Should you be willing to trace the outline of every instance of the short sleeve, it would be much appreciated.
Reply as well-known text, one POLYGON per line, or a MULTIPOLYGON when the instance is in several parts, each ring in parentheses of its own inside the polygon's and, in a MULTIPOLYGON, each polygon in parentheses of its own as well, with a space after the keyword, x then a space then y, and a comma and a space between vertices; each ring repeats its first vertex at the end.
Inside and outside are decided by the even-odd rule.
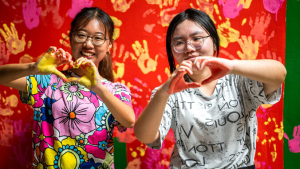
POLYGON ((265 95, 264 90, 263 83, 258 81, 253 80, 245 77, 240 76, 236 76, 236 79, 243 95, 247 95, 251 101, 255 106, 255 108, 257 108, 262 104, 273 104, 277 103, 280 99, 281 98, 281 94, 282 86, 281 86, 277 89, 271 93, 267 95, 265 95))
MULTIPOLYGON (((162 144, 171 127, 172 120, 173 114, 172 116, 173 111, 172 111, 174 107, 174 102, 173 96, 175 95, 170 95, 172 96, 169 96, 166 106, 164 110, 163 116, 160 124, 159 129, 160 134, 159 138, 152 143, 146 144, 149 147, 153 149, 160 149, 162 146, 162 144)), ((158 87, 154 89, 151 94, 151 99, 153 98, 158 88, 158 87)))
POLYGON ((26 76, 26 82, 27 92, 25 92, 19 91, 20 99, 23 103, 31 105, 34 105, 36 101, 35 102, 35 97, 40 94, 40 89, 48 88, 47 87, 50 82, 50 79, 51 75, 29 75, 31 76, 26 76))
MULTIPOLYGON (((132 108, 131 96, 131 92, 130 91, 124 84, 120 83, 112 83, 110 87, 109 87, 111 91, 112 94, 127 105, 131 107, 132 108)), ((117 127, 120 132, 122 132, 126 131, 127 128, 125 127, 121 124, 114 118, 113 119, 113 124, 117 127)))

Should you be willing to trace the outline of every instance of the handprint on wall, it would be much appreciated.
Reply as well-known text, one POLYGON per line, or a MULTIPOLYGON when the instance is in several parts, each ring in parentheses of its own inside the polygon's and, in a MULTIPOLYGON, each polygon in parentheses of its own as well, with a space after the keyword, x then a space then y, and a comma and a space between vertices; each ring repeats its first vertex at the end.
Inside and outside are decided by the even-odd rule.
POLYGON ((6 47, 4 43, 3 44, 0 37, 0 65, 2 65, 8 62, 10 54, 10 50, 6 50, 6 47))
POLYGON ((61 27, 64 22, 64 18, 59 14, 60 6, 60 0, 38 0, 38 2, 41 7, 41 18, 43 22, 43 23, 46 27, 50 26, 57 29, 61 28, 61 27), (42 3, 43 1, 43 5, 42 3))
POLYGON ((282 63, 282 61, 283 61, 281 57, 277 57, 275 52, 272 52, 272 55, 271 53, 268 49, 267 53, 266 58, 264 54, 260 55, 262 56, 262 59, 271 59, 276 60, 282 63))
POLYGON ((116 40, 120 35, 120 26, 122 25, 122 21, 117 18, 113 16, 110 16, 114 24, 114 28, 113 39, 116 40))
POLYGON ((247 39, 247 37, 243 35, 241 38, 243 38, 237 40, 239 44, 242 49, 242 53, 241 51, 237 51, 238 56, 243 60, 255 60, 257 56, 259 48, 259 43, 256 39, 254 43, 252 42, 252 38, 250 35, 247 39))
POLYGON ((13 54, 15 55, 21 52, 23 52, 26 44, 25 39, 25 34, 23 34, 22 38, 20 41, 18 34, 18 33, 15 27, 14 23, 11 22, 11 31, 6 24, 3 24, 4 32, 2 28, 0 28, 0 32, 4 38, 4 41, 5 39, 7 49, 13 54))
POLYGON ((194 4, 190 3, 191 8, 193 8, 203 11, 210 16, 211 19, 216 23, 214 18, 213 15, 214 9, 214 5, 212 4, 213 3, 206 0, 196 0, 196 3, 198 7, 195 7, 194 4))
POLYGON ((299 153, 300 151, 300 124, 299 126, 295 126, 294 129, 293 136, 294 138, 290 140, 287 134, 285 133, 284 132, 284 137, 288 140, 289 150, 293 153, 299 153))
POLYGON ((254 23, 253 20, 250 16, 249 24, 252 29, 250 33, 251 37, 252 35, 255 41, 256 40, 259 42, 260 46, 260 47, 264 45, 273 37, 274 37, 275 31, 273 30, 270 35, 267 36, 266 30, 270 29, 269 28, 269 26, 271 19, 271 17, 269 13, 266 17, 266 14, 265 13, 261 14, 261 16, 257 15, 254 23))
POLYGON ((39 16, 41 15, 41 11, 39 7, 37 7, 37 3, 36 0, 27 0, 27 3, 22 3, 22 11, 24 20, 26 25, 28 29, 31 29, 37 27, 39 24, 39 16))
POLYGON ((111 1, 113 5, 114 10, 117 11, 121 12, 125 12, 129 9, 131 4, 135 1, 133 0, 128 1, 130 2, 126 2, 129 0, 111 0, 111 1))
POLYGON ((69 17, 74 18, 76 14, 80 12, 81 10, 82 9, 86 7, 92 7, 93 3, 93 0, 72 0, 72 5, 71 9, 69 9, 68 13, 69 17))
POLYGON ((227 20, 227 21, 219 25, 218 26, 217 31, 219 35, 220 39, 220 46, 227 48, 229 43, 235 42, 239 39, 240 35, 240 33, 239 31, 232 28, 231 29, 231 24, 229 20, 227 20))
POLYGON ((238 5, 240 1, 241 0, 219 0, 219 5, 222 6, 223 6, 223 14, 226 18, 230 18, 232 19, 238 16, 240 11, 243 9, 243 5, 242 4, 238 5))
POLYGON ((243 5, 244 10, 245 9, 248 9, 250 7, 252 0, 240 0, 237 6, 242 5, 243 5))
POLYGON ((263 0, 263 4, 265 9, 269 12, 275 14, 275 21, 277 21, 277 16, 278 12, 282 5, 284 1, 285 0, 263 0))
MULTIPOLYGON (((134 45, 133 43, 132 46, 132 47, 135 52, 136 57, 138 58, 137 61, 138 66, 144 74, 146 74, 152 71, 154 72, 156 69, 157 65, 158 53, 155 57, 155 60, 154 60, 151 58, 150 57, 148 49, 148 45, 146 40, 143 40, 143 44, 144 46, 143 48, 139 41, 135 41, 134 45)), ((130 53, 130 55, 134 55, 135 54, 130 53)), ((131 56, 133 57, 135 56, 131 56)))

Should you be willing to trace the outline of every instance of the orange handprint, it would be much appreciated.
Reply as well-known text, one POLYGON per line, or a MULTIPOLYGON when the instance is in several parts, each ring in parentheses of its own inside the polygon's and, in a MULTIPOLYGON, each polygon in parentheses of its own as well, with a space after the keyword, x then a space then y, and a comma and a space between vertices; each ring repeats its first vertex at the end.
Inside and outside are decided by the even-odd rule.
POLYGON ((7 51, 4 42, 3 44, 0 37, 0 65, 2 65, 8 62, 10 54, 10 52, 8 49, 7 51))
MULTIPOLYGON (((155 60, 151 59, 149 54, 147 42, 146 40, 143 40, 144 49, 141 45, 139 41, 135 41, 134 45, 133 43, 132 46, 133 50, 134 50, 137 57, 138 57, 137 62, 138 65, 141 70, 144 74, 146 74, 152 71, 154 72, 155 71, 157 66, 157 62, 158 54, 155 56, 155 60)), ((135 54, 130 53, 130 55, 134 55, 135 54)), ((135 56, 131 56, 133 57, 135 56)))
POLYGON ((11 51, 11 53, 15 55, 23 51, 24 51, 24 49, 26 44, 25 39, 25 35, 24 33, 21 40, 19 40, 18 33, 15 27, 14 23, 11 22, 11 31, 6 24, 3 24, 4 30, 7 32, 4 32, 2 28, 0 28, 0 32, 4 38, 4 39, 6 42, 6 46, 9 51, 11 51))
POLYGON ((267 36, 266 31, 270 23, 271 19, 271 18, 270 14, 267 14, 267 17, 264 13, 260 15, 262 16, 256 16, 255 22, 254 24, 252 18, 250 18, 249 24, 252 29, 250 33, 250 35, 254 37, 254 40, 257 40, 259 42, 260 46, 260 47, 267 43, 273 36, 274 38, 275 31, 273 30, 269 36, 267 36))
POLYGON ((259 48, 259 43, 256 39, 254 43, 252 43, 252 38, 250 35, 247 40, 247 37, 243 35, 242 38, 243 39, 238 39, 238 42, 241 48, 242 48, 243 54, 241 51, 237 51, 238 56, 243 60, 254 60, 256 59, 259 48))
POLYGON ((130 7, 130 6, 134 1, 135 0, 130 0, 128 3, 127 0, 111 0, 112 4, 113 2, 113 7, 115 11, 124 12, 126 12, 130 7))
POLYGON ((240 33, 239 31, 232 28, 231 29, 231 24, 229 20, 227 20, 227 21, 219 25, 217 31, 219 35, 220 39, 220 46, 225 47, 223 48, 227 48, 228 44, 234 42, 236 42, 238 39, 240 35, 240 33))

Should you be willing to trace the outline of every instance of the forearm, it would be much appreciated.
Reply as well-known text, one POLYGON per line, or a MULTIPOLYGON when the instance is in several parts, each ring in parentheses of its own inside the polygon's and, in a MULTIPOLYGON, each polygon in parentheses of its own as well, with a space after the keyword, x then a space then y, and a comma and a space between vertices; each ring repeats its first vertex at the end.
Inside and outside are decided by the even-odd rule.
POLYGON ((281 85, 285 78, 286 74, 286 70, 282 63, 279 62, 275 60, 269 60, 265 59, 267 60, 232 60, 233 64, 232 70, 228 72, 230 73, 228 74, 235 74, 249 78, 258 81, 262 82, 264 84, 265 92, 266 94, 270 93, 275 90, 281 85))
POLYGON ((2 84, 8 83, 10 82, 20 78, 26 76, 38 73, 34 67, 34 63, 28 63, 26 64, 8 64, 1 66, 0 67, 0 77, 1 75, 0 82, 2 84))
POLYGON ((158 89, 154 96, 143 111, 139 116, 135 124, 134 130, 135 134, 139 141, 143 142, 144 143, 151 143, 155 141, 159 136, 159 128, 167 102, 169 95, 166 91, 161 90, 161 89, 162 88, 158 89))
POLYGON ((97 89, 94 91, 103 101, 114 117, 114 118, 124 126, 128 128, 132 128, 134 126, 135 120, 135 115, 132 108, 128 105, 127 105, 120 100, 111 93, 110 92, 106 87, 101 88, 103 89, 97 89))

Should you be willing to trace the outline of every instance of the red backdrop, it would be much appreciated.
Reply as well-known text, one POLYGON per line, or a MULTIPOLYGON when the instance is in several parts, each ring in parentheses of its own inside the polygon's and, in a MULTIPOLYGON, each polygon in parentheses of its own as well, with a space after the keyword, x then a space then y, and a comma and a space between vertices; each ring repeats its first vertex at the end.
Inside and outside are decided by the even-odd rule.
MULTIPOLYGON (((174 15, 190 7, 199 9, 209 14, 216 24, 221 40, 220 57, 231 59, 257 59, 266 58, 278 60, 284 64, 285 58, 285 24, 286 0, 190 0, 93 0, 74 0, 70 1, 54 0, 1 0, 0 5, 0 14, 1 18, 0 25, 0 65, 11 63, 26 63, 36 61, 39 56, 46 52, 49 46, 57 46, 69 51, 67 36, 70 27, 70 23, 78 11, 84 7, 96 6, 101 8, 111 16, 115 24, 115 39, 112 55, 114 63, 114 73, 116 80, 125 84, 129 87, 132 93, 132 100, 136 117, 140 114, 149 101, 151 90, 165 82, 169 75, 169 70, 165 47, 166 32, 168 24, 174 15)), ((1 168, 31 168, 31 130, 33 118, 33 111, 31 107, 20 102, 17 91, 11 88, 0 86, 0 149, 1 168)), ((283 126, 282 122, 283 100, 278 103, 274 105, 262 105, 257 111, 258 123, 258 133, 255 163, 257 168, 283 168, 283 126)), ((138 141, 134 136, 133 129, 129 129, 125 134, 115 133, 120 142, 126 142, 127 148, 127 168, 157 168, 168 168, 170 157, 174 144, 174 140, 172 131, 165 139, 163 148, 159 150, 153 150, 138 141)))

